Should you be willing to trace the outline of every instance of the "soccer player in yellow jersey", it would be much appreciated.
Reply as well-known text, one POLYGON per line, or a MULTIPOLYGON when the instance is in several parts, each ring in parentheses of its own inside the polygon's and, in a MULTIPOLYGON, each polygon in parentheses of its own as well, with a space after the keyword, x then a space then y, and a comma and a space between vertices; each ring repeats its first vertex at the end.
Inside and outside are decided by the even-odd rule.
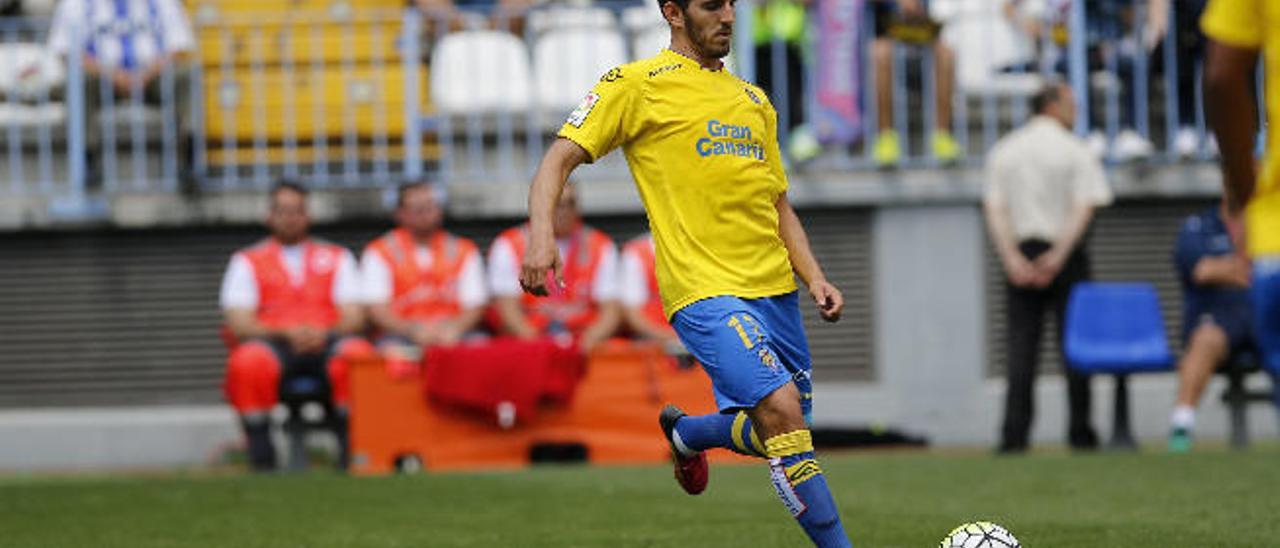
POLYGON ((658 0, 672 33, 670 47, 650 58, 608 71, 566 122, 537 171, 529 194, 530 239, 520 278, 524 289, 544 296, 560 278, 561 259, 557 254, 551 221, 556 200, 571 171, 621 146, 647 211, 655 242, 657 278, 665 312, 680 338, 711 377, 720 414, 689 416, 669 405, 659 421, 673 451, 677 479, 686 491, 695 495, 706 487, 707 469, 703 451, 717 447, 768 458, 773 484, 782 501, 817 546, 850 547, 822 472, 814 458, 810 432, 811 366, 799 309, 795 276, 802 278, 825 320, 837 321, 843 307, 843 296, 826 278, 811 251, 804 230, 786 197, 787 183, 778 147, 776 112, 763 91, 725 71, 721 59, 730 52, 735 8, 730 0, 658 0))
POLYGON ((1206 105, 1220 146, 1225 189, 1224 216, 1238 245, 1237 249, 1246 250, 1253 262, 1252 294, 1256 340, 1264 356, 1264 363, 1272 372, 1280 372, 1280 122, 1280 81, 1274 80, 1280 72, 1280 0, 1211 0, 1202 18, 1202 28, 1211 41, 1206 62, 1206 105), (1265 157, 1259 166, 1254 157, 1256 124, 1255 100, 1250 79, 1254 73, 1260 51, 1263 57, 1266 77, 1266 110, 1269 121, 1265 157))

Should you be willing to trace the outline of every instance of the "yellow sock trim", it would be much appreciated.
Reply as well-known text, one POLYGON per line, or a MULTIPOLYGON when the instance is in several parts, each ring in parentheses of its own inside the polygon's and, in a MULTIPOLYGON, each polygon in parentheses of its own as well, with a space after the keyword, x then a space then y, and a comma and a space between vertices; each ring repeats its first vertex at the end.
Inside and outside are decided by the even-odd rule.
POLYGON ((771 458, 778 458, 808 452, 814 450, 810 432, 806 430, 799 430, 778 435, 764 441, 766 455, 771 458))
POLYGON ((764 446, 754 429, 751 429, 750 434, 750 438, 754 449, 753 453, 759 456, 763 457, 767 456, 764 453, 764 446))
POLYGON ((822 473, 822 471, 817 463, 815 459, 806 459, 785 468, 786 475, 792 486, 796 486, 822 473))
POLYGON ((736 415, 732 424, 731 431, 731 437, 733 445, 741 452, 746 453, 750 452, 746 446, 742 434, 742 428, 746 422, 747 416, 745 412, 739 411, 736 415))

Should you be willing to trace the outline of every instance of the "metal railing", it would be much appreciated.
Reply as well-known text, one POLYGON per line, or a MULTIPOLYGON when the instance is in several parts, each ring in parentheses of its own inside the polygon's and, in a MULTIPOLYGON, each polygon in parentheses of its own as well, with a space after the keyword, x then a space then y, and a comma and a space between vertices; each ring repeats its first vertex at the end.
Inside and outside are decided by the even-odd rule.
MULTIPOLYGON (((521 13, 357 9, 335 0, 335 9, 312 12, 220 13, 203 3, 192 13, 198 45, 182 64, 168 65, 153 85, 121 94, 109 79, 86 74, 78 47, 64 60, 44 51, 48 20, 0 19, 0 96, 0 195, 50 197, 72 205, 119 193, 262 189, 282 175, 319 187, 380 187, 423 174, 455 183, 527 180, 567 113, 609 67, 655 54, 668 40, 666 25, 652 2, 596 3, 588 7, 543 6, 521 13)), ((1201 62, 1177 30, 1189 18, 1170 9, 1168 31, 1154 52, 1141 47, 1145 7, 1137 5, 1134 28, 1097 32, 1081 2, 1037 22, 1046 31, 1034 39, 1004 17, 997 2, 959 0, 934 11, 941 35, 913 45, 892 40, 888 71, 876 70, 873 17, 859 2, 818 0, 811 8, 805 42, 778 37, 757 44, 756 0, 738 2, 737 36, 729 67, 746 80, 779 82, 768 90, 779 115, 780 140, 789 156, 798 137, 817 137, 817 157, 802 163, 814 170, 863 170, 884 166, 875 150, 883 111, 900 140, 899 168, 936 167, 944 163, 931 150, 931 139, 944 129, 959 147, 956 165, 978 165, 993 141, 1029 117, 1028 97, 1046 78, 1065 77, 1077 91, 1080 134, 1098 133, 1108 158, 1121 161, 1112 145, 1127 130, 1154 145, 1145 161, 1166 162, 1184 159, 1177 142, 1189 132, 1196 144, 1192 159, 1212 158, 1200 97, 1201 62), (950 96, 939 92, 938 54, 956 56, 950 96), (887 101, 877 101, 877 73, 892 74, 887 101)), ((626 177, 620 154, 583 169, 582 178, 626 177)), ((87 216, 89 210, 71 207, 66 216, 87 216)))

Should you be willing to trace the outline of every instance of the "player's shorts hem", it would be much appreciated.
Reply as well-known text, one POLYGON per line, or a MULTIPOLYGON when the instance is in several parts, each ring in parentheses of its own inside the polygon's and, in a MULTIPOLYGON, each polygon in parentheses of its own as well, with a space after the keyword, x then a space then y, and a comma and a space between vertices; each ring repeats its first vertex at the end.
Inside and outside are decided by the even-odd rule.
POLYGON ((772 382, 762 387, 745 400, 740 401, 736 399, 728 405, 723 405, 719 401, 717 406, 721 414, 725 414, 737 410, 742 410, 753 409, 758 405, 761 400, 793 381, 789 375, 778 377, 772 382))

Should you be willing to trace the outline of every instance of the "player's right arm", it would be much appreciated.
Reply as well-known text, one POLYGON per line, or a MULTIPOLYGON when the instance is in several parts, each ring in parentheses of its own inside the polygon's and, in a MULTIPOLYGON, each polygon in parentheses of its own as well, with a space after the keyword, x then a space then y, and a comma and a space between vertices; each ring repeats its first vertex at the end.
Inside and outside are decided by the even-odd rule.
POLYGON ((572 171, 579 165, 592 162, 620 146, 638 133, 642 118, 636 108, 642 84, 640 71, 634 71, 625 66, 612 69, 605 74, 568 118, 559 133, 559 137, 547 151, 535 175, 529 194, 529 241, 520 273, 521 286, 525 291, 538 296, 547 296, 546 277, 548 270, 553 271, 558 284, 563 285, 561 266, 552 225, 552 217, 562 189, 572 171))
POLYGON ((558 252, 552 225, 554 210, 566 181, 575 168, 591 159, 588 153, 578 144, 561 136, 552 144, 539 166, 531 186, 529 198, 529 242, 521 268, 520 279, 522 288, 529 293, 540 296, 547 296, 546 274, 549 269, 554 273, 557 284, 563 286, 562 264, 558 252))
POLYGON ((1255 70, 1263 35, 1260 0, 1213 0, 1208 6, 1202 21, 1203 30, 1210 39, 1205 66, 1205 107, 1219 144, 1225 191, 1224 207, 1229 221, 1239 216, 1252 194, 1257 176, 1253 153, 1257 116, 1249 77, 1255 70))

